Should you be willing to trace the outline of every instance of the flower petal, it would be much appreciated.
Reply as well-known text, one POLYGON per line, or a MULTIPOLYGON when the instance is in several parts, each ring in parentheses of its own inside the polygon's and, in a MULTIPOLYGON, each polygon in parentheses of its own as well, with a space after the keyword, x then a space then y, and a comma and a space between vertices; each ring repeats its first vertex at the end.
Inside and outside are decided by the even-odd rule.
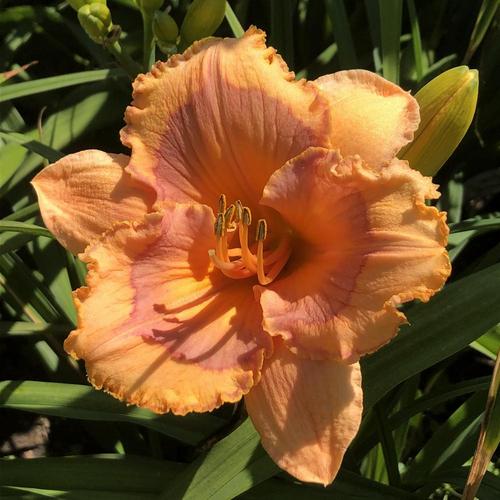
POLYGON ((399 304, 417 298, 425 302, 442 287, 450 272, 449 260, 445 249, 448 231, 444 214, 425 204, 425 200, 440 196, 430 179, 409 168, 406 162, 396 160, 383 168, 369 168, 357 158, 342 160, 338 153, 320 148, 312 148, 285 165, 272 176, 264 191, 262 202, 278 211, 296 233, 293 255, 284 276, 267 287, 257 287, 264 315, 264 327, 270 334, 282 336, 293 351, 318 360, 331 357, 352 362, 365 353, 374 351, 393 337, 406 317, 396 309, 399 304))
POLYGON ((273 48, 266 48, 264 32, 251 27, 241 39, 208 38, 196 43, 182 55, 173 56, 166 62, 157 63, 148 74, 139 76, 134 83, 133 102, 127 109, 125 117, 127 125, 121 132, 122 142, 132 149, 129 171, 135 176, 149 182, 158 189, 160 198, 178 202, 195 201, 214 207, 221 193, 225 193, 230 200, 240 199, 250 206, 258 202, 263 188, 271 173, 310 145, 329 146, 329 121, 328 102, 313 83, 296 82, 283 61, 273 48))
POLYGON ((390 161, 402 147, 412 140, 420 120, 418 103, 409 93, 404 91, 398 86, 371 72, 364 70, 347 70, 319 77, 315 82, 330 99, 332 118, 332 131, 331 140, 334 148, 339 148, 343 156, 359 154, 365 162, 371 165, 382 165, 390 161))
POLYGON ((118 398, 162 413, 168 410, 181 415, 191 411, 210 411, 227 401, 234 402, 249 390, 258 379, 265 349, 272 348, 270 337, 261 330, 262 314, 249 286, 223 277, 218 271, 212 274, 207 251, 213 243, 213 213, 208 207, 200 205, 171 205, 165 207, 165 214, 148 214, 142 224, 121 223, 86 251, 83 258, 89 264, 88 287, 78 290, 76 296, 79 318, 78 329, 65 341, 65 348, 72 355, 85 360, 90 381, 98 388, 103 388, 118 398))
POLYGON ((96 239, 114 223, 124 220, 139 219, 150 209, 155 200, 155 194, 150 187, 133 180, 124 170, 129 160, 127 156, 119 154, 111 154, 96 150, 88 150, 66 156, 60 160, 48 166, 35 176, 32 183, 37 193, 41 212, 45 224, 63 246, 75 254, 84 250, 88 243, 96 239))
POLYGON ((278 340, 275 344, 275 352, 270 359, 265 361, 260 383, 245 396, 246 407, 254 425, 261 436, 263 446, 277 464, 299 480, 327 485, 333 481, 340 467, 344 453, 357 432, 361 421, 362 407, 361 371, 358 363, 350 365, 330 360, 314 361, 300 358, 292 353, 278 340))

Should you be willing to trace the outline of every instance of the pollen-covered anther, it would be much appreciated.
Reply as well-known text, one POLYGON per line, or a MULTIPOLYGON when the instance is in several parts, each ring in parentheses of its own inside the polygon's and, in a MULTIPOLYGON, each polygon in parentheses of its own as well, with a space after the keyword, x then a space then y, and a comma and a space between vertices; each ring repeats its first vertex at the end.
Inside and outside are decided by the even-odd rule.
POLYGON ((261 285, 269 284, 275 279, 286 263, 290 255, 291 249, 289 236, 285 236, 276 249, 264 253, 264 242, 267 237, 267 222, 263 219, 259 219, 256 228, 257 256, 253 253, 248 244, 248 236, 249 228, 252 223, 252 214, 250 208, 242 205, 241 201, 237 200, 234 204, 227 206, 226 197, 221 194, 218 204, 218 211, 214 225, 214 232, 216 239, 216 248, 209 251, 209 256, 214 266, 227 276, 235 279, 239 279, 257 275, 258 280, 261 285), (240 243, 240 248, 228 248, 227 233, 234 231, 237 226, 240 243), (266 276, 265 268, 270 266, 269 272, 266 276))

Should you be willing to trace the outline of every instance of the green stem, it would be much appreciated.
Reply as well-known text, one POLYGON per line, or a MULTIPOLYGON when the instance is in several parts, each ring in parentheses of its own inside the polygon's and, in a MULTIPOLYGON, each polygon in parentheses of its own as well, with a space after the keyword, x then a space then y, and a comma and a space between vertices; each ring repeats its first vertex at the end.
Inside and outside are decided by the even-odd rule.
POLYGON ((155 43, 153 31, 153 16, 151 12, 147 12, 146 10, 142 10, 143 26, 143 66, 145 71, 148 72, 155 61, 155 43))
POLYGON ((130 57, 127 53, 123 51, 120 42, 116 41, 109 44, 105 44, 106 49, 110 52, 120 65, 128 74, 132 80, 141 72, 141 67, 133 60, 130 57))

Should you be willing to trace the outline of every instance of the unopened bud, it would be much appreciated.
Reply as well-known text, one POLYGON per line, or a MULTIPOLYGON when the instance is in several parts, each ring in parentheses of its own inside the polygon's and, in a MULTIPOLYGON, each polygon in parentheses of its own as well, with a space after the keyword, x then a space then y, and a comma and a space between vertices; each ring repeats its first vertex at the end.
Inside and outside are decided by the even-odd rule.
POLYGON ((103 44, 106 39, 112 27, 111 14, 107 6, 101 3, 93 3, 89 5, 85 5, 78 10, 78 18, 81 25, 91 39, 96 43, 103 44))
POLYGON ((408 161, 411 167, 428 176, 435 175, 454 151, 466 133, 472 121, 475 112, 478 94, 478 70, 471 70, 466 66, 461 66, 449 70, 439 75, 422 88, 415 96, 420 106, 421 122, 414 139, 398 156, 408 161))
POLYGON ((195 41, 212 35, 220 25, 224 18, 226 4, 226 0, 194 0, 189 7, 181 27, 181 40, 184 45, 189 45, 195 41))
POLYGON ((73 9, 77 11, 82 7, 86 5, 89 5, 93 3, 99 3, 105 5, 107 0, 67 0, 67 2, 73 9))
POLYGON ((148 12, 152 13, 158 10, 163 6, 164 0, 135 0, 136 5, 142 10, 148 12))
POLYGON ((160 47, 163 45, 168 46, 177 44, 176 43, 179 32, 178 27, 174 19, 166 12, 157 11, 154 16, 153 23, 153 31, 157 42, 160 47))

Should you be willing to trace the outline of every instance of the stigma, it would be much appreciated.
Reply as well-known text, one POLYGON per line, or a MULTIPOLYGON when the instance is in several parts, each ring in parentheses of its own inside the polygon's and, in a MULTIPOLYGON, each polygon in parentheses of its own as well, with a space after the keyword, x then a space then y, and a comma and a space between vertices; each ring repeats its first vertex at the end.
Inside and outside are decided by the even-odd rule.
POLYGON ((256 276, 260 285, 267 285, 274 281, 288 261, 291 253, 291 243, 290 236, 286 234, 275 249, 265 249, 268 231, 266 219, 259 219, 256 224, 255 231, 255 240, 249 245, 249 233, 252 222, 252 215, 249 207, 244 206, 239 199, 228 207, 226 197, 223 193, 218 200, 218 210, 214 225, 214 233, 216 241, 215 248, 209 250, 209 256, 213 264, 225 275, 234 279, 242 279, 256 276), (233 239, 236 232, 239 240, 239 246, 229 248, 229 235, 233 239))

